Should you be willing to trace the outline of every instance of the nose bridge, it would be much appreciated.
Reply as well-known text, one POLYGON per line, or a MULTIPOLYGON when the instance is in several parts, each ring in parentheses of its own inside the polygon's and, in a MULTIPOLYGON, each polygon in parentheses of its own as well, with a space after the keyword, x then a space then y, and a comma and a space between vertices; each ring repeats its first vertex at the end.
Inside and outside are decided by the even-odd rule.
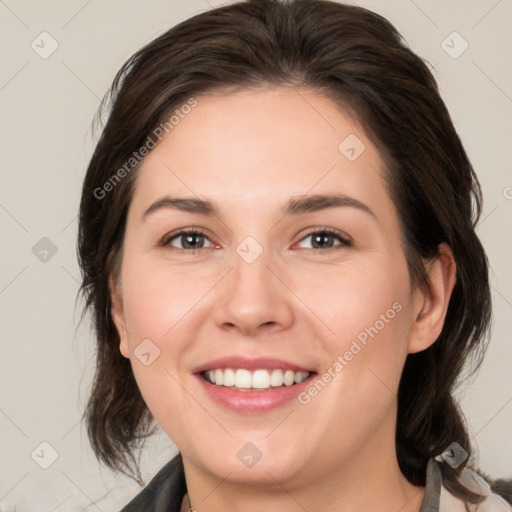
POLYGON ((253 333, 262 326, 270 324, 283 327, 292 320, 292 314, 289 289, 275 276, 277 264, 272 257, 272 251, 265 247, 252 236, 248 236, 235 247, 232 260, 233 267, 226 284, 219 293, 215 316, 217 324, 235 326, 246 334, 253 333))
POLYGON ((272 265, 271 251, 268 247, 264 247, 251 236, 244 239, 235 249, 235 254, 233 257, 233 264, 234 284, 238 294, 241 292, 244 296, 250 289, 254 293, 270 294, 274 284, 271 281, 273 276, 269 269, 272 265))

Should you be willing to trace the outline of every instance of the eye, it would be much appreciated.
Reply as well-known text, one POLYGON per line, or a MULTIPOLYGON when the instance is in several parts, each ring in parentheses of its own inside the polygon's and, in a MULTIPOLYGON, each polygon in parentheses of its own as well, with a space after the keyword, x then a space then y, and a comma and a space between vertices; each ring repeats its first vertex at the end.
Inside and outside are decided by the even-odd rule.
POLYGON ((315 230, 311 231, 301 239, 301 243, 311 237, 312 246, 311 250, 316 250, 323 251, 332 249, 352 246, 352 240, 349 236, 335 230, 328 228, 315 228, 315 230), (339 244, 334 244, 335 239, 339 241, 339 244))
POLYGON ((197 253, 201 249, 209 247, 204 247, 204 241, 209 240, 203 232, 197 229, 188 229, 186 230, 182 230, 178 232, 167 235, 164 238, 160 243, 161 246, 169 246, 179 250, 188 252, 193 254, 197 253), (177 247, 171 242, 175 240, 179 240, 182 247, 177 247))
MULTIPOLYGON (((194 254, 199 253, 201 249, 211 248, 215 245, 210 240, 211 246, 207 248, 204 244, 205 240, 209 240, 205 233, 196 228, 194 229, 190 228, 166 235, 158 245, 165 247, 170 247, 179 251, 194 254), (181 247, 176 247, 172 241, 179 240, 181 247)), ((347 235, 329 228, 316 228, 300 239, 301 244, 310 237, 314 247, 305 249, 321 252, 337 248, 348 247, 352 245, 352 239, 347 235), (338 243, 333 243, 338 239, 338 243)))

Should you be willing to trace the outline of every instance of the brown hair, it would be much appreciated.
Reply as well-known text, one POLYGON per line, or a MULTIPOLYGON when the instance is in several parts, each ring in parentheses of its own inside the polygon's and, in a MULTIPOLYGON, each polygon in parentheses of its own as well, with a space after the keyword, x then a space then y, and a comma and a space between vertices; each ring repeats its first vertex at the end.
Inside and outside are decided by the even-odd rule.
MULTIPOLYGON (((129 360, 120 355, 118 334, 112 320, 108 280, 119 272, 127 210, 132 196, 138 163, 113 181, 113 175, 149 140, 155 145, 153 130, 168 119, 171 112, 193 96, 217 90, 237 90, 269 86, 306 87, 324 94, 354 114, 380 152, 388 170, 389 190, 399 213, 407 259, 413 287, 428 289, 428 277, 422 261, 436 257, 439 244, 445 241, 452 249, 457 267, 457 277, 442 333, 429 349, 408 356, 399 385, 396 448, 401 471, 414 485, 425 485, 427 461, 445 450, 455 440, 470 454, 470 443, 463 416, 452 394, 465 368, 468 376, 479 366, 487 343, 491 312, 487 257, 474 229, 480 215, 482 198, 479 184, 428 66, 407 47, 397 30, 384 18, 363 8, 324 0, 249 0, 210 10, 183 21, 135 53, 120 69, 97 114, 110 102, 111 111, 87 170, 80 205, 78 253, 83 279, 80 291, 86 298, 84 313, 92 308, 97 344, 97 368, 85 415, 90 441, 98 458, 108 466, 142 482, 134 452, 142 447, 154 421, 136 385, 129 360)), ((457 496, 476 502, 479 496, 464 487, 457 478, 468 460, 455 469, 441 463, 444 484, 457 496)))

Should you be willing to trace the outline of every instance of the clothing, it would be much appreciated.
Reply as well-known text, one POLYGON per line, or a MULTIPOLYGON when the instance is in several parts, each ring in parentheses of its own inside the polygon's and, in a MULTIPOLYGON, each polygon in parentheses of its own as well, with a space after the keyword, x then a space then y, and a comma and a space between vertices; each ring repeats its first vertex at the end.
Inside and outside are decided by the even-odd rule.
MULTIPOLYGON (((436 460, 430 459, 427 465, 425 495, 420 512, 512 512, 512 507, 499 496, 492 493, 490 488, 486 481, 470 469, 465 468, 461 474, 461 479, 464 484, 474 490, 478 491, 487 496, 485 500, 479 505, 467 505, 461 500, 455 497, 442 485, 440 468, 436 460)), ((182 460, 180 453, 162 468, 140 493, 119 512, 180 512, 182 501, 187 490, 182 460)))

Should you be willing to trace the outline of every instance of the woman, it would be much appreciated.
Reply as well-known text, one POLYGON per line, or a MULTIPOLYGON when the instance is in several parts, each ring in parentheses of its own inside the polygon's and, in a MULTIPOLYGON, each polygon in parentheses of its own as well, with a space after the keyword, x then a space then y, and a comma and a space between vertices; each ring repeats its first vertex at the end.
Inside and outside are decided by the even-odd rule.
POLYGON ((85 415, 91 443, 100 461, 141 481, 134 453, 158 424, 181 451, 123 511, 317 510, 440 511, 512 509, 467 465, 471 450, 468 433, 451 391, 464 366, 477 368, 485 348, 491 312, 487 259, 474 228, 480 214, 482 191, 427 65, 406 47, 396 29, 380 16, 361 8, 319 0, 253 0, 215 9, 182 22, 137 52, 121 69, 113 82, 111 112, 87 171, 81 201, 78 251, 83 272, 82 290, 94 315, 98 348, 96 377, 85 415))

